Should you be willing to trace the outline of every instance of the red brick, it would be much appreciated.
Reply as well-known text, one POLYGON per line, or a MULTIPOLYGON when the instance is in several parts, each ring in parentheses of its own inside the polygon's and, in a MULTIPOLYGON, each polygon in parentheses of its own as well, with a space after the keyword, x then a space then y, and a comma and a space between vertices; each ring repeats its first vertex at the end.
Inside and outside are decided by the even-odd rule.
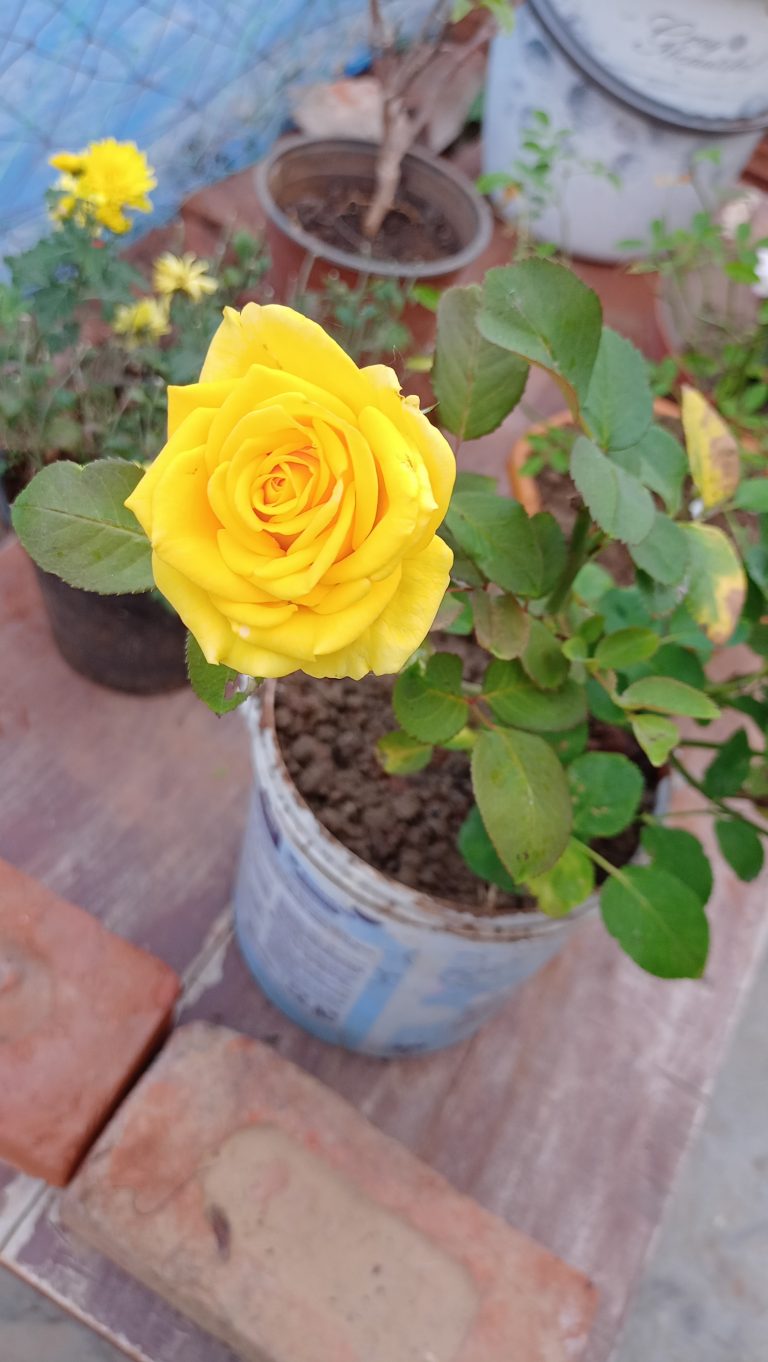
POLYGON ((129 1083, 156 1046, 168 1026, 180 983, 172 970, 156 958, 113 935, 87 913, 66 902, 4 861, 0 861, 0 1157, 26 1172, 60 1185, 66 1182, 129 1083))
MULTIPOLYGON (((107 1129, 60 1205, 64 1223, 228 1344, 247 1362, 574 1362, 581 1355, 594 1305, 593 1289, 583 1276, 452 1188, 441 1177, 371 1125, 338 1096, 260 1043, 222 1028, 196 1022, 178 1030, 107 1129)), ((483 1138, 481 1121, 466 1139, 483 1138)))

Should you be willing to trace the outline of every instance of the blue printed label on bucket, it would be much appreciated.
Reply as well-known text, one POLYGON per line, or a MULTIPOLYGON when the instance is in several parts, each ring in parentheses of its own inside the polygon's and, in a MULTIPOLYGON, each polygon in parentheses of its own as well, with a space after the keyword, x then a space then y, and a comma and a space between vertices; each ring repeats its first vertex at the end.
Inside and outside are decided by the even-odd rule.
POLYGON ((281 827, 278 814, 263 788, 256 793, 251 810, 235 896, 238 937, 246 961, 267 995, 292 1019, 327 1040, 375 1054, 418 1053, 451 1044, 473 1033, 497 1008, 520 980, 541 965, 560 943, 552 939, 477 941, 452 932, 400 921, 393 915, 358 906, 353 896, 311 862, 281 827))

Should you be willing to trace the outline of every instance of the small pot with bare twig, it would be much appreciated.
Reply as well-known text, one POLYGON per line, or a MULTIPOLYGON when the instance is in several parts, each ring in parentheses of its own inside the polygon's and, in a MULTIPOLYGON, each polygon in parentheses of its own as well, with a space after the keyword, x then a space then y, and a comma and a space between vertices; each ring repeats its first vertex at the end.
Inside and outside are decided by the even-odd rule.
MULTIPOLYGON (((490 211, 471 184, 447 161, 438 158, 417 144, 453 76, 488 43, 488 25, 482 17, 471 25, 463 41, 446 28, 457 7, 454 0, 435 0, 409 47, 401 49, 396 32, 386 24, 379 0, 369 0, 373 69, 381 90, 382 134, 379 143, 345 138, 298 137, 285 141, 260 165, 256 178, 267 221, 277 295, 291 302, 300 292, 320 286, 331 271, 350 282, 383 277, 408 283, 418 279, 445 287, 487 246, 491 229, 490 211)), ((488 0, 482 4, 466 4, 461 9, 497 9, 508 0, 488 0)))

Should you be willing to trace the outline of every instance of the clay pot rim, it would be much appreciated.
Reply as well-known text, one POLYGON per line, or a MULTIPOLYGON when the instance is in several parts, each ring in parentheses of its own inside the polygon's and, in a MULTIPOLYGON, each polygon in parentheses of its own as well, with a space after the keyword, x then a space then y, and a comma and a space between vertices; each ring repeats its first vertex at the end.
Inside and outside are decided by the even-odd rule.
MULTIPOLYGON (((419 147, 412 147, 403 158, 404 163, 416 162, 449 181, 472 205, 476 221, 474 234, 470 242, 459 251, 436 260, 424 262, 402 262, 370 258, 327 245, 297 225, 283 210, 273 196, 270 185, 273 170, 283 157, 303 148, 310 152, 323 150, 332 166, 334 157, 347 148, 357 151, 368 149, 373 166, 379 146, 371 140, 340 137, 328 138, 299 135, 281 141, 257 167, 255 173, 257 193, 266 216, 293 242, 312 256, 344 269, 382 277, 415 280, 438 278, 458 272, 476 259, 489 244, 493 227, 493 216, 490 208, 465 175, 445 159, 437 157, 419 147)), ((329 176, 336 173, 329 169, 329 176)))

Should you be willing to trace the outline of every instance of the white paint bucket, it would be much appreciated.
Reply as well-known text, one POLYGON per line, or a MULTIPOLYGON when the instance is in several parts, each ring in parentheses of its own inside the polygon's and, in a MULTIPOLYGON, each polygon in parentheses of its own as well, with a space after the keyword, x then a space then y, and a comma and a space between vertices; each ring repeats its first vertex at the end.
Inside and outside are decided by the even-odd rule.
POLYGON ((655 117, 712 132, 758 129, 768 124, 768 0, 637 0, 530 0, 533 8, 548 31, 579 67, 613 93, 655 117))
POLYGON ((251 732, 255 785, 235 892, 235 916, 238 939, 246 963, 268 997, 295 1022, 326 1041, 382 1057, 427 1052, 464 1040, 501 1008, 522 981, 546 963, 563 944, 577 920, 597 907, 595 897, 559 921, 537 912, 482 918, 408 887, 376 871, 341 844, 320 824, 292 783, 279 750, 274 727, 274 686, 264 686, 258 697, 243 706, 251 732))
MULTIPOLYGON (((558 159, 551 177, 552 196, 533 226, 534 235, 574 255, 590 259, 617 260, 633 253, 619 248, 621 240, 648 238, 651 221, 661 217, 671 229, 686 227, 703 203, 715 203, 724 188, 734 184, 761 135, 759 128, 724 132, 721 123, 705 127, 700 117, 673 111, 673 121, 662 121, 662 107, 647 99, 640 108, 635 92, 623 86, 624 98, 616 97, 617 80, 606 80, 594 61, 585 71, 552 35, 526 3, 518 10, 514 31, 497 35, 491 49, 483 130, 483 171, 510 173, 515 159, 530 159, 521 145, 538 109, 547 113, 551 129, 569 133, 567 154, 558 159), (595 163, 620 179, 620 187, 588 167, 595 163), (720 163, 700 159, 700 153, 718 148, 720 163)), ((517 216, 519 203, 497 195, 497 209, 511 220, 517 216)), ((744 126, 734 117, 732 128, 744 126)), ((768 122, 768 113, 757 123, 768 122)))

